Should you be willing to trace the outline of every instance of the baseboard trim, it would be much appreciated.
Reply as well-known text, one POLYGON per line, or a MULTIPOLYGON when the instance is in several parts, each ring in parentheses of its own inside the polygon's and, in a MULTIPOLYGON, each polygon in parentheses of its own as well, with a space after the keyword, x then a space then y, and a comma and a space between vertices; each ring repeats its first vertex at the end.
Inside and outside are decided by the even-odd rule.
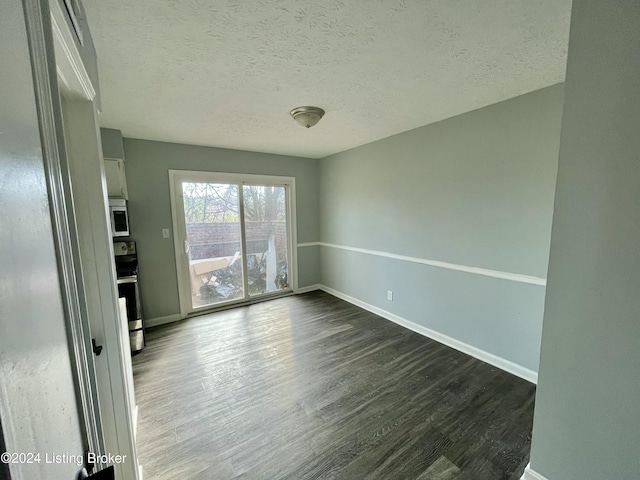
POLYGON ((319 284, 313 284, 315 285, 304 286, 306 287, 301 287, 297 289, 296 294, 302 294, 317 290, 320 290, 322 286, 319 284))
POLYGON ((147 328, 158 326, 182 320, 182 318, 180 314, 167 315, 169 316, 158 317, 147 319, 145 319, 144 323, 147 328))
POLYGON ((443 334, 436 331, 415 323, 392 313, 324 285, 320 285, 319 289, 334 296, 373 313, 422 335, 444 344, 448 346, 494 366, 519 377, 532 383, 537 384, 537 373, 520 365, 443 334))
POLYGON ((547 478, 542 475, 531 469, 530 464, 528 464, 521 479, 522 480, 548 480, 547 478))

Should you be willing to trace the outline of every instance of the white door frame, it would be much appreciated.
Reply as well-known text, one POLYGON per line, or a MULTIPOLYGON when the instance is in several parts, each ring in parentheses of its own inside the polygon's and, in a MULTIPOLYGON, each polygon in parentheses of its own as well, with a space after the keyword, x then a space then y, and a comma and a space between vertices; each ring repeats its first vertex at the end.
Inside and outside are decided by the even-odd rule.
POLYGON ((89 451, 102 455, 104 447, 94 370, 93 355, 90 349, 90 335, 87 323, 88 319, 78 251, 75 227, 68 180, 61 172, 66 169, 66 155, 64 142, 56 76, 51 72, 55 65, 55 59, 50 49, 52 40, 50 16, 46 3, 33 0, 24 0, 26 26, 33 74, 37 113, 40 127, 44 164, 47 175, 47 185, 60 280, 62 288, 62 298, 69 335, 69 340, 78 391, 78 402, 83 415, 81 419, 85 447, 89 451))
POLYGON ((139 472, 135 444, 133 414, 130 407, 124 351, 129 348, 127 336, 123 338, 118 306, 113 250, 108 224, 108 207, 100 137, 97 121, 96 91, 84 64, 65 11, 59 1, 24 0, 34 77, 35 89, 52 215, 53 226, 65 307, 69 323, 70 341, 76 364, 80 406, 83 410, 88 449, 98 454, 106 453, 127 455, 128 462, 115 465, 118 479, 138 480, 139 472), (68 146, 65 140, 60 92, 71 101, 68 146), (100 356, 94 356, 91 344, 92 337, 105 349, 100 356))
MULTIPOLYGON (((247 174, 181 170, 169 170, 169 176, 173 232, 181 318, 235 306, 244 305, 264 300, 277 295, 264 295, 251 300, 245 299, 227 302, 219 305, 205 306, 196 309, 192 308, 190 279, 188 271, 188 258, 184 246, 186 229, 182 196, 179 186, 182 181, 238 184, 239 185, 262 185, 285 186, 287 195, 286 202, 288 226, 287 236, 289 255, 288 275, 291 281, 290 286, 291 293, 297 291, 298 276, 297 261, 297 247, 296 204, 295 177, 247 174)), ((239 192, 240 211, 243 212, 242 192, 239 192)), ((240 219, 242 231, 244 230, 242 214, 240 219)), ((243 266, 247 261, 243 257, 243 266)))

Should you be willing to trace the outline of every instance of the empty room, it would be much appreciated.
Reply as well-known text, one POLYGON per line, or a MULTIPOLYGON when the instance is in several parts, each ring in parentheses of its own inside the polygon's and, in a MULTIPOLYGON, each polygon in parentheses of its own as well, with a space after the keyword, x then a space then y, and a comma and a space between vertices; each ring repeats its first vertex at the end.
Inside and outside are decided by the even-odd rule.
POLYGON ((598 480, 639 479, 640 268, 640 88, 640 4, 629 0, 333 1, 143 0, 15 0, 1 6, 2 70, 0 141, 3 216, 2 299, 0 347, 0 479, 225 479, 598 480))

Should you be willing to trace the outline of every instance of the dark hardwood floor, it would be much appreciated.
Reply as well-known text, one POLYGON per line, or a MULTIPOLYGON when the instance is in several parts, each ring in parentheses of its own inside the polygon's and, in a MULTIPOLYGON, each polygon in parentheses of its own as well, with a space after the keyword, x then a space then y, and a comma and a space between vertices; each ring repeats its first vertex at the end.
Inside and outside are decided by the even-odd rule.
POLYGON ((138 451, 146 480, 193 479, 322 479, 519 480, 528 460, 536 386, 322 292, 312 292, 200 317, 148 330, 146 349, 134 357, 134 377, 139 408, 138 451))

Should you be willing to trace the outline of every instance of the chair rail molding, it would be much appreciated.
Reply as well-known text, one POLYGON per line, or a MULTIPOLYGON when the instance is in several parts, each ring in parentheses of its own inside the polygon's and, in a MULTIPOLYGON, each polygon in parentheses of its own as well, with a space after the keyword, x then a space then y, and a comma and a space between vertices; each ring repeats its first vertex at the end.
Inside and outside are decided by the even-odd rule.
POLYGON ((297 248, 316 246, 320 246, 388 258, 440 268, 458 271, 522 283, 546 287, 546 278, 522 274, 501 271, 446 262, 403 255, 387 252, 347 246, 323 242, 306 242, 297 244, 297 248))

